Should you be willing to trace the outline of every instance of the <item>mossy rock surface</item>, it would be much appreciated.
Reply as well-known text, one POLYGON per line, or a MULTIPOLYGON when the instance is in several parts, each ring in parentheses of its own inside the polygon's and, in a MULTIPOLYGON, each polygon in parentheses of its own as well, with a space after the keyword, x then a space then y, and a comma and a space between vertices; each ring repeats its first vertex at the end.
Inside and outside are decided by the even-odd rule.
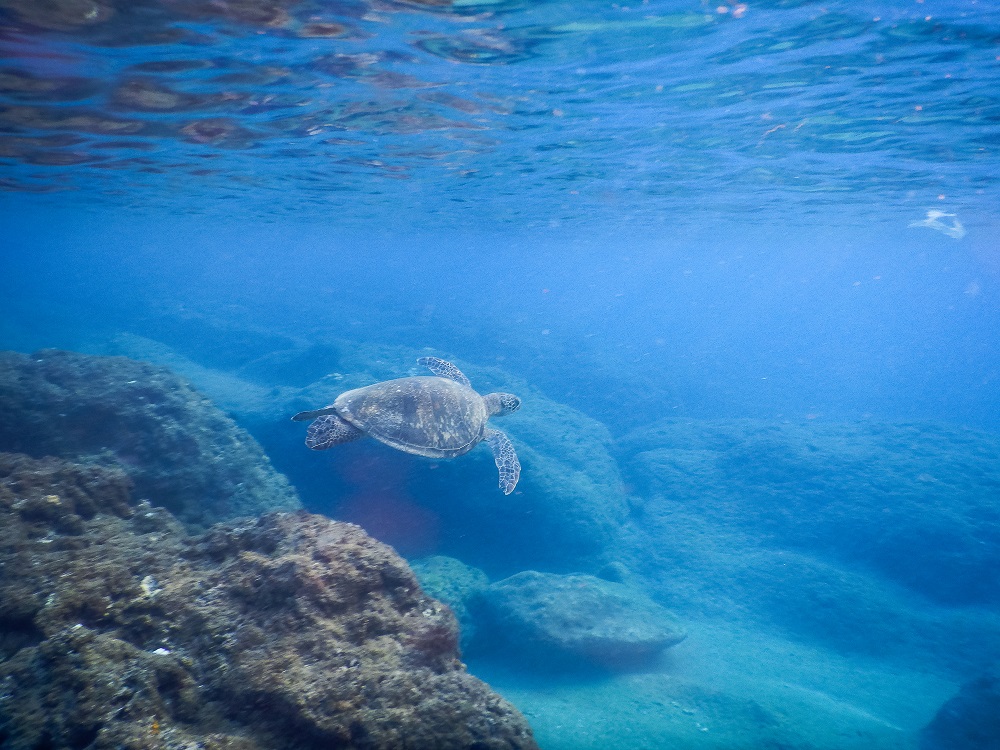
POLYGON ((102 357, 55 350, 43 350, 30 355, 0 352, 0 450, 23 453, 39 458, 47 455, 119 467, 131 478, 134 494, 166 507, 184 521, 206 525, 221 519, 301 507, 298 496, 285 477, 278 473, 255 440, 183 379, 162 367, 121 357, 102 357))
POLYGON ((119 750, 196 747, 212 750, 318 750, 336 747, 536 750, 530 728, 515 708, 466 671, 458 657, 456 621, 449 609, 425 594, 402 558, 356 526, 305 513, 280 513, 218 524, 201 534, 192 534, 164 509, 129 499, 127 478, 120 470, 0 453, 0 661, 0 684, 17 686, 0 692, 0 733, 4 750, 51 748, 115 748, 119 750))
POLYGON ((443 556, 431 556, 409 562, 425 593, 449 606, 455 614, 460 627, 463 650, 475 638, 476 626, 469 610, 469 603, 489 586, 489 578, 482 570, 465 564, 454 558, 443 556))

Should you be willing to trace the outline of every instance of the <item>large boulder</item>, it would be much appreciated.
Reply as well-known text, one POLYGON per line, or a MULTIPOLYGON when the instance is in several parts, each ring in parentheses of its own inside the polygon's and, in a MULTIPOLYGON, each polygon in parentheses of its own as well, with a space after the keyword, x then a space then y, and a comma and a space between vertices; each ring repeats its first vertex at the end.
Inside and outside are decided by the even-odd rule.
POLYGON ((118 466, 131 478, 135 494, 169 509, 184 521, 206 525, 221 519, 301 507, 298 497, 284 476, 276 472, 256 441, 184 380, 164 368, 120 357, 102 357, 45 349, 30 355, 0 352, 0 449, 40 457, 48 455, 118 466))
POLYGON ((456 620, 447 608, 426 596, 401 557, 354 526, 303 513, 278 513, 216 525, 202 535, 191 535, 164 509, 129 501, 128 478, 120 469, 0 453, 0 731, 4 750, 71 748, 94 750, 199 747, 209 750, 317 750, 329 748, 455 748, 509 750, 536 748, 530 729, 518 711, 466 671, 458 658, 456 620))
POLYGON ((477 606, 485 623, 484 631, 517 653, 542 666, 571 662, 608 667, 632 667, 649 661, 663 650, 680 642, 686 635, 683 627, 674 615, 635 588, 586 575, 561 575, 531 571, 525 571, 492 584, 480 595, 477 606))

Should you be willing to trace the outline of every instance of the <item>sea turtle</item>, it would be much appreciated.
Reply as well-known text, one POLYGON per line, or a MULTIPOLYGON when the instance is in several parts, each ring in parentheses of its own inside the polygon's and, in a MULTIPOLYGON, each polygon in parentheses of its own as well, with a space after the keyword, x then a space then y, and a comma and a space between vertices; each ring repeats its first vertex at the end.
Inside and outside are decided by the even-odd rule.
POLYGON ((295 421, 315 420, 307 431, 306 445, 313 450, 323 450, 367 435, 401 451, 432 458, 451 458, 467 453, 482 440, 490 446, 499 472, 499 487, 508 495, 515 489, 520 473, 520 464, 511 441, 503 432, 487 426, 488 417, 510 413, 520 408, 520 398, 508 393, 492 393, 482 396, 473 390, 467 377, 452 363, 433 357, 423 357, 416 360, 435 375, 393 379, 342 393, 331 405, 317 410, 300 412, 291 418, 295 421))

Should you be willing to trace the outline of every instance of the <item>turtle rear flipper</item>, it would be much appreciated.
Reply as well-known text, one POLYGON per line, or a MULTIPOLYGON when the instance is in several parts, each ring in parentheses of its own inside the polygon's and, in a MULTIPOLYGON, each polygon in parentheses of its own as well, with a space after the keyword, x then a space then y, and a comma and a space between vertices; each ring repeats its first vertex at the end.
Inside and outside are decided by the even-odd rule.
POLYGON ((519 478, 521 467, 513 445, 505 433, 488 427, 484 432, 483 438, 493 452, 494 459, 499 471, 499 485, 505 495, 509 495, 515 488, 519 478))
POLYGON ((309 426, 305 443, 312 450, 324 450, 333 446, 349 442, 363 437, 365 433, 352 425, 335 414, 327 414, 319 417, 309 426))
POLYGON ((427 367, 434 375, 452 380, 471 388, 471 383, 467 377, 453 364, 444 360, 434 357, 422 357, 417 360, 417 363, 427 367))

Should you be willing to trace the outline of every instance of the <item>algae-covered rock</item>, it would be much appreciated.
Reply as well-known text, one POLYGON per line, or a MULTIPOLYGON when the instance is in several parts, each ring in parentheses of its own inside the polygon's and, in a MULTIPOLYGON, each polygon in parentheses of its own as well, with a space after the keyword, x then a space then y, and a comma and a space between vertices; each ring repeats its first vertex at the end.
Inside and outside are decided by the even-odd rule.
POLYGON ((220 519, 299 507, 298 497, 283 475, 276 473, 256 441, 187 383, 164 368, 119 357, 99 357, 45 349, 29 356, 12 352, 0 353, 0 449, 39 457, 47 455, 117 465, 125 471, 134 484, 135 494, 170 509, 185 521, 207 524, 220 519))
POLYGON ((479 604, 490 633, 524 655, 539 658, 543 661, 568 657, 607 667, 638 665, 685 638, 684 628, 673 614, 651 600, 640 590, 587 575, 558 575, 528 570, 492 584, 480 597, 479 604))
POLYGON ((469 602, 485 590, 489 583, 487 575, 479 569, 465 564, 454 558, 443 556, 432 556, 409 562, 410 566, 426 593, 448 605, 455 614, 460 626, 463 647, 473 639, 475 632, 475 624, 469 612, 469 602))
POLYGON ((425 595, 403 560, 355 526, 305 514, 272 513, 264 517, 216 525, 201 535, 191 535, 162 508, 128 502, 128 479, 117 469, 0 453, 0 723, 3 750, 50 748, 132 749, 198 747, 208 750, 317 750, 334 747, 535 749, 530 729, 514 708, 465 671, 458 659, 456 625, 450 610, 425 595))

